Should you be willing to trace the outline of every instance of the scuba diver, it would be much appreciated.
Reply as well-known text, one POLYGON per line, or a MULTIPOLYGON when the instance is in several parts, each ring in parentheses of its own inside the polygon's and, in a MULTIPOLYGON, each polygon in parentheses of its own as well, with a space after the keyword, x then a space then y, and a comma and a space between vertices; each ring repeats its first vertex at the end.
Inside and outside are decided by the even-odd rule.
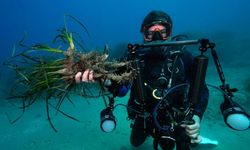
MULTIPOLYGON (((144 52, 138 57, 140 62, 141 76, 141 80, 144 85, 142 89, 138 91, 138 82, 122 85, 111 81, 107 85, 108 90, 112 93, 114 97, 118 96, 119 97, 125 96, 128 91, 131 90, 127 107, 128 117, 131 121, 131 132, 130 141, 133 146, 137 147, 143 144, 147 137, 152 136, 154 140, 153 144, 155 150, 159 147, 164 150, 170 150, 176 148, 178 150, 188 150, 191 144, 198 144, 201 140, 199 133, 201 121, 203 115, 207 107, 209 94, 207 86, 204 83, 200 98, 192 111, 191 122, 182 121, 188 116, 189 106, 188 91, 186 87, 178 88, 175 92, 165 95, 164 92, 169 88, 176 85, 190 83, 192 80, 193 63, 194 59, 191 53, 186 50, 184 46, 156 46, 158 47, 142 48, 137 51, 144 52), (163 97, 166 99, 163 103, 159 104, 163 97)), ((162 11, 151 11, 143 20, 140 31, 143 36, 144 43, 151 43, 169 41, 175 41, 182 40, 186 36, 176 36, 172 37, 173 22, 168 14, 162 11)), ((93 76, 94 72, 88 69, 83 72, 78 72, 75 77, 76 83, 85 82, 94 82, 93 76)), ((132 57, 128 54, 125 59, 130 60, 132 57)))

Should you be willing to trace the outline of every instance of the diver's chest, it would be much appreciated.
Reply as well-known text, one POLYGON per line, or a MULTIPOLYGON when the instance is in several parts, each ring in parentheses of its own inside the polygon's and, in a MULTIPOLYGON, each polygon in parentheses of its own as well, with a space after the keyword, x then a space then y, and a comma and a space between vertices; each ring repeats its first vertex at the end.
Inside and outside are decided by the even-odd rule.
POLYGON ((185 70, 183 62, 181 59, 177 60, 174 64, 173 60, 164 59, 166 60, 145 61, 144 67, 143 71, 144 81, 153 86, 157 86, 157 84, 167 84, 163 82, 169 82, 167 81, 171 79, 169 78, 175 78, 175 80, 179 81, 183 81, 183 80, 185 77, 185 70), (156 82, 161 82, 159 83, 156 82))

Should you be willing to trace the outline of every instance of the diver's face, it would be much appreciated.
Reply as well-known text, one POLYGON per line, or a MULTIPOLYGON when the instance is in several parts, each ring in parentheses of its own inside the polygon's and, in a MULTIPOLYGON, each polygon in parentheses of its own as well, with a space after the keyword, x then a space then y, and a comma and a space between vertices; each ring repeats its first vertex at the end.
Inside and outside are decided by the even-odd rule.
POLYGON ((145 31, 143 33, 145 43, 146 42, 156 41, 161 40, 161 41, 166 40, 170 37, 167 36, 167 32, 168 34, 166 27, 160 24, 156 24, 150 27, 145 31))

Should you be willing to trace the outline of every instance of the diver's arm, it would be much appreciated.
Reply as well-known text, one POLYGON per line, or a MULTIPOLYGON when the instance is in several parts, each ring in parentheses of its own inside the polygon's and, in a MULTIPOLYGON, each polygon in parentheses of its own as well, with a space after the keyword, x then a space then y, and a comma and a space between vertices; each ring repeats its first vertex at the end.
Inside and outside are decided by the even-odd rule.
POLYGON ((110 93, 112 93, 114 97, 122 97, 126 95, 130 89, 131 86, 130 83, 124 84, 122 84, 110 81, 112 83, 108 86, 106 86, 106 87, 110 93))
POLYGON ((209 92, 207 86, 205 85, 201 95, 201 97, 197 104, 195 106, 194 111, 194 115, 196 115, 200 117, 201 120, 206 109, 208 104, 209 92))

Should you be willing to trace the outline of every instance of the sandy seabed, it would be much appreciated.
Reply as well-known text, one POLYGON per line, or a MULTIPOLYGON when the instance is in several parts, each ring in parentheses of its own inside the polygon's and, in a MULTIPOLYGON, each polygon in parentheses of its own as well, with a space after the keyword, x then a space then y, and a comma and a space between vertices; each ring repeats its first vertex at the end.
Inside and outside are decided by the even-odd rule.
MULTIPOLYGON (((117 119, 117 125, 116 130, 111 133, 105 133, 101 131, 99 122, 100 118, 99 113, 104 107, 103 103, 101 99, 88 99, 89 105, 85 99, 79 97, 72 97, 75 105, 65 102, 61 109, 82 121, 80 122, 76 122, 71 120, 60 114, 56 114, 53 110, 51 111, 52 121, 59 132, 55 133, 50 126, 46 116, 45 107, 45 103, 42 101, 36 103, 27 109, 23 117, 14 124, 10 124, 7 116, 13 119, 21 113, 21 110, 14 106, 19 102, 14 102, 10 103, 3 98, 1 98, 0 112, 0 149, 5 150, 86 150, 152 150, 152 138, 148 138, 144 144, 137 148, 132 147, 129 142, 130 130, 130 122, 126 119, 127 117, 126 109, 120 106, 116 108, 114 113, 117 119)), ((222 116, 219 109, 219 105, 223 100, 221 93, 209 87, 210 91, 210 95, 209 104, 203 119, 201 129, 201 135, 211 139, 219 141, 219 145, 216 147, 205 145, 200 145, 193 149, 198 150, 204 150, 208 149, 219 150, 233 150, 237 149, 244 150, 249 150, 250 134, 250 130, 244 131, 235 131, 229 128, 224 124, 222 116)), ((250 94, 246 90, 246 85, 249 84, 246 79, 250 77, 250 70, 248 66, 242 67, 224 68, 226 80, 233 87, 237 87, 240 91, 235 95, 235 99, 250 113, 250 94)), ((220 85, 219 79, 214 67, 209 67, 207 75, 207 83, 218 85, 220 85)), ((116 100, 116 103, 122 103, 126 104, 128 97, 127 96, 116 100)))

